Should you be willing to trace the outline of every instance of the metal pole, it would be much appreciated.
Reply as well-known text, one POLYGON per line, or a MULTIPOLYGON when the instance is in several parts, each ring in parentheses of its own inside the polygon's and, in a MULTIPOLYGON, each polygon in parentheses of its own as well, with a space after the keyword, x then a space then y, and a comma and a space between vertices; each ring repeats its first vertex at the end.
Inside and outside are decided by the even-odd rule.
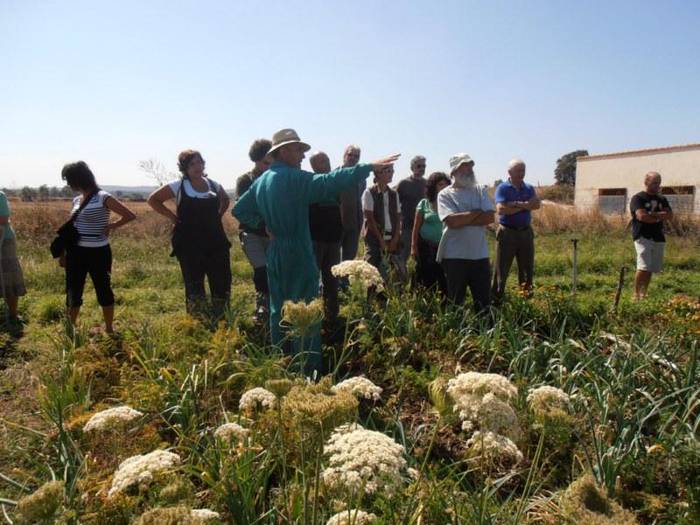
POLYGON ((626 268, 624 265, 620 269, 618 284, 614 299, 613 309, 613 313, 616 314, 618 307, 624 282, 624 276, 626 268))
POLYGON ((575 298, 577 290, 577 247, 578 239, 574 238, 570 240, 573 244, 573 264, 572 287, 572 294, 575 298))

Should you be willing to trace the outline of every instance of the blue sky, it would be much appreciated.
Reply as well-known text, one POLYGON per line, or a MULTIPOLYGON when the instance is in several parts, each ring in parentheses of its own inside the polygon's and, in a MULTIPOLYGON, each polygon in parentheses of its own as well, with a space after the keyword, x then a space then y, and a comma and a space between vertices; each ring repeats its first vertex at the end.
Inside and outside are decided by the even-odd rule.
POLYGON ((0 58, 3 73, 0 89, 0 186, 59 185, 61 165, 81 158, 89 163, 101 184, 143 185, 153 183, 138 167, 138 161, 153 158, 174 170, 178 151, 191 147, 202 151, 211 177, 232 188, 235 177, 248 169, 247 149, 252 140, 291 126, 316 149, 326 150, 336 166, 347 143, 359 143, 365 160, 401 151, 396 178, 406 176, 411 156, 425 154, 429 171, 446 169, 449 156, 463 150, 475 159, 477 177, 485 183, 504 176, 506 162, 515 155, 527 160, 529 181, 551 183, 556 158, 579 147, 595 153, 700 142, 700 2, 688 1, 653 2, 483 1, 268 1, 264 2, 160 1, 137 2, 0 0, 0 58))

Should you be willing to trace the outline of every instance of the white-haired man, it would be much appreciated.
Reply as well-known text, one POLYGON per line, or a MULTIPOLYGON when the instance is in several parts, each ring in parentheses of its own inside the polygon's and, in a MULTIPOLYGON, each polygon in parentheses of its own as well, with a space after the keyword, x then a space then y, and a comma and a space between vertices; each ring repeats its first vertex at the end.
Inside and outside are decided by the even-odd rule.
POLYGON ((526 165, 523 160, 516 158, 510 161, 508 167, 508 180, 500 184, 495 192, 496 210, 499 216, 499 225, 496 235, 495 276, 492 290, 495 300, 500 301, 505 293, 506 282, 514 257, 517 261, 519 284, 524 293, 528 295, 532 292, 534 267, 534 235, 531 225, 531 211, 540 208, 540 201, 533 186, 525 182, 526 165))
MULTIPOLYGON (((341 256, 342 260, 350 260, 356 257, 358 249, 361 230, 363 222, 363 214, 361 201, 361 197, 366 187, 366 181, 363 180, 356 185, 341 193, 340 198, 341 213, 343 228, 343 233, 341 243, 341 256)), ((347 146, 344 152, 342 168, 346 168, 353 167, 358 164, 361 154, 359 146, 352 144, 347 146)))
POLYGON ((475 163, 468 154, 461 153, 451 157, 449 162, 453 184, 438 193, 438 214, 446 228, 440 241, 437 254, 437 261, 441 263, 445 272, 449 299, 457 305, 464 304, 467 285, 472 295, 475 310, 479 313, 490 307, 490 269, 485 228, 494 221, 494 207, 485 187, 478 187, 473 169, 475 163))
POLYGON ((649 284, 653 273, 661 272, 664 252, 665 240, 663 222, 672 219, 673 215, 672 209, 667 200, 660 192, 661 188, 661 175, 657 172, 647 172, 644 180, 645 190, 634 195, 630 202, 630 209, 632 216, 632 231, 637 257, 637 269, 635 277, 634 300, 638 300, 646 297, 649 284))

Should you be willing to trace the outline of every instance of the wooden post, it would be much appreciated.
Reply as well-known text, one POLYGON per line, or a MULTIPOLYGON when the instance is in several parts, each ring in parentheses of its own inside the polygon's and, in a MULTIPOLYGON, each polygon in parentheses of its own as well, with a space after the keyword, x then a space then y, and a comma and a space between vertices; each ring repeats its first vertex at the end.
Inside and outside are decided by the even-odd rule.
POLYGON ((575 298, 577 290, 577 244, 579 239, 575 238, 572 238, 571 241, 573 244, 573 263, 572 286, 572 294, 575 298))
POLYGON ((623 288, 624 280, 624 276, 626 268, 624 265, 620 269, 619 278, 617 287, 614 299, 613 309, 613 313, 616 314, 621 296, 621 292, 623 288))

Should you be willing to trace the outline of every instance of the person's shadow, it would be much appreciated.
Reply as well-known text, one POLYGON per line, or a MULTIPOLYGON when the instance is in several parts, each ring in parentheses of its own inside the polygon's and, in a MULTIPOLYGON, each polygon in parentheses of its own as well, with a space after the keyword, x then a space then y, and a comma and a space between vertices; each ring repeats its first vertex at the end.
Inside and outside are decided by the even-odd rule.
POLYGON ((15 351, 17 342, 24 334, 24 323, 20 320, 10 320, 5 311, 0 310, 0 370, 6 368, 8 359, 15 351))

